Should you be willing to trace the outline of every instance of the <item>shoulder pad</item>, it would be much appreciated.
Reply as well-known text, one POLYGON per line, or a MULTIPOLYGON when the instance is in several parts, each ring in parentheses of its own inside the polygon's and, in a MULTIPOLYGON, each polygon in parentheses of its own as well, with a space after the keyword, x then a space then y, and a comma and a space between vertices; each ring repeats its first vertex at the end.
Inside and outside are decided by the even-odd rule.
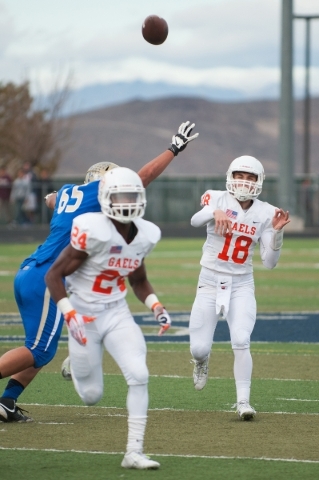
POLYGON ((153 244, 154 244, 158 243, 161 238, 161 231, 159 227, 153 223, 148 221, 141 218, 140 218, 133 220, 136 225, 139 231, 143 233, 148 240, 153 244))

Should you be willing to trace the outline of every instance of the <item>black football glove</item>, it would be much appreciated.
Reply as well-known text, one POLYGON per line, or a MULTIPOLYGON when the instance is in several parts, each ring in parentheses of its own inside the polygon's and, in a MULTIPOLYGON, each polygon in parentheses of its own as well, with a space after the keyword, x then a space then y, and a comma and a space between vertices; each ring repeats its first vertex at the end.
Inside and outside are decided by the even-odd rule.
POLYGON ((197 133, 191 136, 190 135, 195 125, 194 123, 190 125, 189 121, 186 122, 181 124, 178 130, 178 133, 172 137, 172 142, 169 148, 167 149, 173 152, 174 156, 177 156, 179 152, 183 151, 186 147, 188 143, 198 137, 199 133, 197 133))

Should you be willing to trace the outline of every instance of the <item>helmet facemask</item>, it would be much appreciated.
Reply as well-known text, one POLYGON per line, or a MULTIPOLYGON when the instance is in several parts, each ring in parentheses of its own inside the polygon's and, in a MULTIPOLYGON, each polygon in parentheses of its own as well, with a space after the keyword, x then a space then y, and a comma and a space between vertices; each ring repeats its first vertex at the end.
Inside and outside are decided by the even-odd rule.
POLYGON ((136 218, 143 217, 145 211, 146 203, 145 190, 142 184, 140 177, 130 169, 118 167, 118 169, 106 173, 100 182, 98 199, 101 205, 102 212, 108 217, 121 223, 129 223, 136 218))
POLYGON ((251 181, 237 178, 235 179, 233 178, 227 181, 227 189, 237 200, 242 201, 250 200, 254 199, 258 197, 262 190, 262 185, 258 184, 258 182, 251 181))
POLYGON ((259 196, 262 190, 263 181, 265 177, 262 165, 258 160, 253 157, 247 156, 243 156, 234 160, 231 164, 227 172, 226 181, 226 187, 229 193, 239 201, 255 200, 259 196), (249 173, 256 176, 256 182, 233 177, 235 172, 249 173))

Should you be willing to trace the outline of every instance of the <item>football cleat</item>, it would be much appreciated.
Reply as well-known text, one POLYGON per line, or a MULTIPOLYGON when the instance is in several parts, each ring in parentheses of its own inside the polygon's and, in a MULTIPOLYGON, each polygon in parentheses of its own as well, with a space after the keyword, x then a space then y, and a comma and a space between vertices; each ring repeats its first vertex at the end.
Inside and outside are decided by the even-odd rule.
POLYGON ((73 379, 72 378, 70 367, 70 358, 69 356, 63 361, 61 369, 61 373, 64 379, 69 381, 73 379))
POLYGON ((256 416, 256 411, 252 408, 248 402, 244 400, 234 405, 237 407, 236 412, 241 420, 248 421, 252 419, 256 416))
POLYGON ((194 365, 193 376, 194 386, 196 390, 201 390, 205 387, 208 378, 209 362, 210 355, 209 354, 203 362, 196 361, 195 359, 191 360, 191 362, 195 364, 194 365))
POLYGON ((27 412, 26 411, 17 406, 14 399, 6 398, 0 398, 0 421, 5 422, 16 422, 20 423, 27 422, 31 422, 34 420, 30 417, 26 416, 23 412, 27 412))
POLYGON ((137 452, 126 453, 121 463, 121 466, 125 468, 132 469, 138 469, 142 470, 153 469, 157 469, 161 466, 160 465, 159 463, 151 459, 145 455, 137 452))

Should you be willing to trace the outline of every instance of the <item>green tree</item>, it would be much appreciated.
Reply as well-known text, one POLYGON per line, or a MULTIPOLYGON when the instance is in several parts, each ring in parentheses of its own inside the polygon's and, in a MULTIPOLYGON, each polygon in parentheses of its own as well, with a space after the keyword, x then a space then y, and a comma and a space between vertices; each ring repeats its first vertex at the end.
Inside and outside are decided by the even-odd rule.
POLYGON ((70 131, 70 122, 59 115, 67 94, 66 88, 51 96, 51 105, 41 109, 35 106, 35 99, 31 96, 28 81, 16 86, 14 83, 0 84, 0 164, 14 174, 25 162, 29 162, 37 172, 45 168, 51 175, 56 170, 65 148, 70 131))

